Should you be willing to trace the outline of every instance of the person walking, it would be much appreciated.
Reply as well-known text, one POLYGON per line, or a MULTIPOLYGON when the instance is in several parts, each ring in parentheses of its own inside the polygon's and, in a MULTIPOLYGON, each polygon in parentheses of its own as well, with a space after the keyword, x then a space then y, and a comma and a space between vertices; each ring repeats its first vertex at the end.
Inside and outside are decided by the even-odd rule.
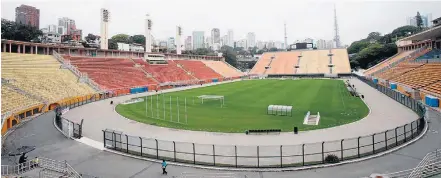
POLYGON ((164 159, 162 163, 162 167, 163 173, 161 173, 167 175, 167 171, 166 170, 167 164, 165 160, 164 159))

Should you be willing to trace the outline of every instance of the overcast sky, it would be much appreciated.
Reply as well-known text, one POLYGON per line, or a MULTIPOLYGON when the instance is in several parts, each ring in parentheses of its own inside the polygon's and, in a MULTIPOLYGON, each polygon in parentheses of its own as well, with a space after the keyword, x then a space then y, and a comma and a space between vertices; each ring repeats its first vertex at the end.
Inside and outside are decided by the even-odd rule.
POLYGON ((182 26, 184 36, 189 36, 193 30, 206 31, 205 36, 209 36, 211 28, 219 28, 222 36, 226 34, 228 29, 233 29, 235 40, 244 39, 248 32, 254 32, 257 40, 284 41, 284 21, 287 25, 288 42, 308 38, 329 40, 333 38, 334 30, 334 25, 333 3, 336 7, 341 41, 345 44, 349 44, 354 41, 366 37, 369 32, 377 31, 383 34, 388 33, 397 27, 406 25, 406 17, 415 16, 417 11, 424 15, 431 12, 433 19, 441 16, 441 1, 390 1, 386 2, 374 1, 305 1, 283 0, 1 0, 1 17, 11 20, 15 20, 15 8, 22 4, 30 5, 40 9, 40 29, 50 24, 57 24, 57 19, 61 17, 68 17, 75 20, 77 28, 83 29, 83 37, 90 33, 100 35, 100 8, 107 8, 111 14, 111 21, 109 25, 110 36, 120 33, 132 35, 144 33, 144 15, 149 13, 153 22, 153 34, 157 40, 175 36, 176 25, 182 26))

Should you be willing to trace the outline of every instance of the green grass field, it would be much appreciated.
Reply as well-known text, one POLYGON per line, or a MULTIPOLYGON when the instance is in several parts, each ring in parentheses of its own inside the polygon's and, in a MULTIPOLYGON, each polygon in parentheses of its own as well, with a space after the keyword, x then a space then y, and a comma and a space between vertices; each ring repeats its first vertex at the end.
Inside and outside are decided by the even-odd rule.
POLYGON ((351 96, 346 87, 344 82, 340 80, 317 79, 309 80, 304 80, 249 80, 170 93, 149 97, 147 101, 117 106, 116 111, 126 118, 145 123, 159 126, 182 129, 222 132, 243 132, 249 129, 282 129, 282 131, 293 131, 293 127, 297 126, 301 130, 308 130, 332 127, 353 122, 365 117, 370 111, 360 98, 351 96), (267 105, 288 105, 293 106, 292 116, 281 116, 267 115, 267 105), (304 116, 309 111, 313 114, 320 112, 321 118, 318 126, 303 125, 304 116), (197 97, 201 95, 221 95, 225 97, 225 104, 222 108, 219 100, 204 101, 204 105, 197 97), (185 124, 185 115, 187 115, 187 123, 185 124), (187 104, 185 113, 185 97, 187 104), (179 124, 178 121, 178 108, 179 110, 179 124), (179 108, 176 106, 179 100, 179 108))

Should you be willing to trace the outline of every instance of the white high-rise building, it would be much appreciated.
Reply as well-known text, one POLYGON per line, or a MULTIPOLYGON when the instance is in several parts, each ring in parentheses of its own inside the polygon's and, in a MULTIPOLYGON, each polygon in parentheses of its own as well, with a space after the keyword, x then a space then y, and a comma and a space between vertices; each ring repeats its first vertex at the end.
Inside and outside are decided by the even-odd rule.
MULTIPOLYGON (((422 22, 422 26, 424 27, 428 27, 432 26, 432 14, 430 13, 426 15, 421 15, 422 22)), ((407 25, 413 26, 417 26, 417 24, 416 17, 414 16, 410 17, 407 17, 406 22, 407 20, 407 25)))
POLYGON ((326 49, 327 47, 327 46, 326 42, 327 44, 326 40, 320 39, 316 41, 316 45, 317 49, 326 49))
POLYGON ((234 35, 233 30, 228 30, 228 35, 227 33, 228 39, 228 45, 232 47, 234 47, 234 35))
POLYGON ((213 41, 212 37, 208 36, 205 41, 205 48, 209 48, 213 46, 213 41))
POLYGON ((241 47, 245 49, 247 49, 248 48, 247 41, 246 39, 244 39, 237 41, 236 46, 237 47, 241 47))
POLYGON ((227 45, 228 46, 229 46, 228 35, 224 35, 221 39, 221 46, 227 45))
POLYGON ((257 48, 260 49, 264 49, 266 43, 262 41, 258 41, 257 44, 257 48))
POLYGON ((47 31, 50 33, 58 33, 58 29, 56 25, 48 25, 47 27, 47 31))
POLYGON ((169 37, 167 41, 167 48, 170 50, 175 50, 176 49, 175 42, 175 38, 173 37, 169 37))
POLYGON ((247 48, 251 47, 252 48, 256 46, 256 41, 255 43, 256 38, 255 33, 251 32, 250 31, 247 35, 247 48))
POLYGON ((101 10, 101 14, 100 35, 100 49, 108 49, 108 39, 109 31, 108 27, 109 17, 110 14, 108 10, 103 8, 101 10))
POLYGON ((330 49, 335 48, 336 45, 335 44, 334 40, 330 40, 326 41, 326 49, 330 49))
POLYGON ((278 49, 285 49, 283 47, 283 43, 280 41, 276 41, 275 43, 275 47, 278 49))
POLYGON ((184 44, 185 42, 185 50, 192 50, 193 49, 192 46, 192 37, 191 36, 187 36, 187 39, 186 37, 184 44))
POLYGON ((204 41, 205 37, 204 36, 204 32, 202 31, 193 31, 192 35, 193 37, 193 48, 194 50, 200 48, 204 48, 204 41))
POLYGON ((212 44, 217 44, 215 43, 219 44, 220 42, 220 30, 217 28, 213 28, 211 32, 212 44))

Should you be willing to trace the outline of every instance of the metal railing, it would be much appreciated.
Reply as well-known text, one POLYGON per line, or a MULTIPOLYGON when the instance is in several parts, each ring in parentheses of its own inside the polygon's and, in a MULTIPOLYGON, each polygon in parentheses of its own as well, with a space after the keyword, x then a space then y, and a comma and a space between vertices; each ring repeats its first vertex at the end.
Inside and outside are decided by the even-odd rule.
POLYGON ((33 159, 21 164, 15 165, 1 165, 1 175, 3 176, 14 175, 19 175, 36 168, 43 168, 43 170, 51 170, 49 171, 45 171, 48 172, 55 173, 51 175, 61 175, 59 174, 66 176, 70 178, 81 178, 80 174, 73 169, 66 161, 60 161, 54 160, 47 158, 42 157, 38 157, 38 161, 37 159, 33 159))
POLYGON ((328 154, 338 158, 337 162, 342 161, 360 158, 376 154, 404 144, 412 140, 418 136, 424 131, 426 124, 424 117, 425 109, 421 103, 400 93, 362 78, 360 79, 400 103, 415 111, 421 118, 410 123, 388 130, 370 135, 363 136, 332 141, 296 145, 258 146, 216 145, 202 144, 161 140, 128 135, 121 132, 108 129, 103 130, 103 139, 104 147, 114 150, 143 157, 193 164, 215 166, 238 167, 256 167, 260 168, 265 167, 295 167, 330 163, 335 161, 327 160, 328 154))
POLYGON ((409 178, 416 178, 431 175, 438 173, 441 173, 441 149, 437 149, 437 150, 431 152, 427 154, 414 170, 410 173, 409 178))
POLYGON ((392 173, 390 173, 382 175, 383 177, 392 178, 418 178, 429 177, 441 173, 441 149, 437 149, 437 150, 431 152, 427 154, 426 155, 417 167, 410 169, 392 173))

